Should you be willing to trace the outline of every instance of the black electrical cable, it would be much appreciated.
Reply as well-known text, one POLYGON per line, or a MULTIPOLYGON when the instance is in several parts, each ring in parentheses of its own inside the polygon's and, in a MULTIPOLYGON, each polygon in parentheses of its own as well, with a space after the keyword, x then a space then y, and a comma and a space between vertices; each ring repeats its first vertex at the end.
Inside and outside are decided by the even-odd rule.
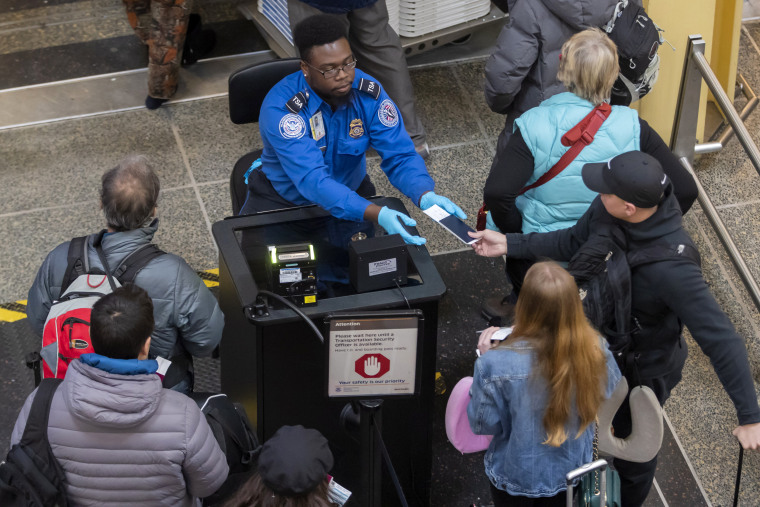
POLYGON ((374 415, 371 414, 372 420, 372 426, 374 427, 377 437, 377 441, 381 450, 382 456, 390 476, 393 483, 402 506, 403 507, 408 507, 408 503, 405 496, 399 480, 394 468, 380 431, 375 420, 374 415))
POLYGON ((410 303, 409 302, 404 292, 399 283, 398 278, 394 278, 393 281, 394 281, 402 296, 408 308, 411 309, 410 303))
POLYGON ((304 314, 301 310, 290 301, 283 297, 267 290, 260 290, 258 294, 264 294, 273 297, 287 306, 295 312, 309 325, 316 335, 320 340, 323 345, 325 341, 323 336, 319 330, 309 317, 304 314))

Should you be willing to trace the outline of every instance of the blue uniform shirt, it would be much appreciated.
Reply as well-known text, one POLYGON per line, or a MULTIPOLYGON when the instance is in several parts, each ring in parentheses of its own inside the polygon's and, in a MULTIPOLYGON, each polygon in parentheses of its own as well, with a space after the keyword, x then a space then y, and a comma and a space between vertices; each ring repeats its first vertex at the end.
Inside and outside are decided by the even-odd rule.
POLYGON ((262 169, 274 188, 283 198, 297 205, 317 204, 339 218, 358 221, 363 220, 364 211, 371 202, 354 193, 366 175, 365 152, 371 145, 382 158, 381 167, 392 184, 418 205, 423 193, 434 190, 434 183, 405 129, 397 108, 377 82, 363 72, 356 70, 350 99, 335 111, 310 88, 301 71, 288 76, 272 88, 263 102, 259 122, 260 132, 264 147, 261 159, 262 169))

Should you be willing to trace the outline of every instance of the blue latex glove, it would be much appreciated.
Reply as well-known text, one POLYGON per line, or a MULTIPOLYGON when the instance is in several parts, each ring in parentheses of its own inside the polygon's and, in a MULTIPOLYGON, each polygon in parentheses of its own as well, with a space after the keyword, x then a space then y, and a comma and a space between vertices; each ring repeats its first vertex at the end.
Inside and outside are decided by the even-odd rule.
POLYGON ((405 243, 410 244, 421 245, 426 243, 426 239, 419 236, 413 236, 404 229, 402 222, 409 226, 416 226, 416 221, 408 216, 385 206, 386 207, 382 207, 378 215, 378 223, 385 229, 388 234, 400 234, 405 243))
POLYGON ((455 216, 464 221, 467 217, 463 210, 446 197, 438 195, 431 191, 422 195, 419 206, 423 211, 436 204, 450 214, 455 216))

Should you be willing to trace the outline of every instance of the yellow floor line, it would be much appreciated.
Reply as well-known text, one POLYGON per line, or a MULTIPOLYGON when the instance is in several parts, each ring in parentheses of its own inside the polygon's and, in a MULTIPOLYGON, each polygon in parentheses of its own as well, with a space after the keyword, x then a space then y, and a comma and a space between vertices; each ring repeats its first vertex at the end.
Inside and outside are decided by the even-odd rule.
POLYGON ((26 314, 24 313, 0 308, 0 322, 14 322, 26 318, 26 314))
MULTIPOLYGON (((0 322, 14 322, 26 318, 26 313, 0 308, 0 322)), ((211 288, 220 286, 218 281, 206 280, 202 280, 206 286, 211 288)), ((218 276, 219 272, 218 268, 203 271, 207 273, 218 276)), ((17 303, 26 306, 28 300, 20 300, 15 302, 17 303)))

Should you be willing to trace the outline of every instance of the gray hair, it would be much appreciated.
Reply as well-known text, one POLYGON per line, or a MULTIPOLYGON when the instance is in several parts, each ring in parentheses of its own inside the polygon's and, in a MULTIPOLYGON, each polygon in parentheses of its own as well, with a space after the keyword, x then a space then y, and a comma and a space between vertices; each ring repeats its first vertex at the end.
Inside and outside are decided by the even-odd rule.
POLYGON ((158 177, 144 155, 131 155, 122 160, 118 166, 106 172, 102 177, 102 184, 100 196, 103 211, 108 227, 118 232, 133 230, 144 226, 152 220, 153 211, 156 206, 160 190, 160 183, 158 177))

